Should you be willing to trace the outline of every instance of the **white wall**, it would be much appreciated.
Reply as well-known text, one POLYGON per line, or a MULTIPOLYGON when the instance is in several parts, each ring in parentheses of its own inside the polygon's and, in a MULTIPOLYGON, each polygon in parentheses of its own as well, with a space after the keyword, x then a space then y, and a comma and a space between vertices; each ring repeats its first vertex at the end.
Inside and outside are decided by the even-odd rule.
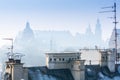
POLYGON ((90 64, 90 60, 91 60, 91 64, 100 64, 101 56, 101 52, 100 54, 99 50, 91 50, 87 49, 89 50, 81 50, 81 60, 86 60, 85 63, 85 64, 89 65, 90 64))
POLYGON ((85 80, 85 69, 84 60, 79 60, 77 61, 73 61, 72 60, 71 65, 73 65, 71 68, 71 72, 75 80, 85 80))
POLYGON ((109 52, 108 55, 109 55, 108 58, 108 67, 111 72, 115 72, 115 54, 116 56, 115 52, 109 52))

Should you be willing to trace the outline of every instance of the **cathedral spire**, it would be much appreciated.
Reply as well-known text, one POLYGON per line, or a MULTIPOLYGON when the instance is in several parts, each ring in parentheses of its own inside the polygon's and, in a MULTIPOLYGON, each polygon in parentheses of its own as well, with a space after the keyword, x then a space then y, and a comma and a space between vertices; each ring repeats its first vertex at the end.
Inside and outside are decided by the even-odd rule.
POLYGON ((27 31, 32 31, 31 26, 30 28, 30 23, 28 22, 26 22, 26 26, 24 30, 27 31))
POLYGON ((30 25, 29 22, 26 22, 26 28, 29 29, 30 29, 30 25))
POLYGON ((96 31, 99 30, 101 30, 101 26, 100 21, 101 20, 97 19, 96 27, 96 31))
POLYGON ((100 20, 98 19, 97 18, 97 23, 100 24, 100 20))
POLYGON ((23 36, 22 34, 23 39, 27 39, 25 40, 32 38, 30 39, 34 38, 34 34, 32 28, 31 30, 30 23, 28 22, 26 22, 26 25, 24 30, 23 31, 23 36))
POLYGON ((95 36, 99 39, 101 40, 102 38, 102 33, 100 21, 98 18, 97 21, 95 29, 95 36))
POLYGON ((91 31, 90 23, 87 29, 86 30, 87 35, 88 34, 92 34, 92 29, 91 31))

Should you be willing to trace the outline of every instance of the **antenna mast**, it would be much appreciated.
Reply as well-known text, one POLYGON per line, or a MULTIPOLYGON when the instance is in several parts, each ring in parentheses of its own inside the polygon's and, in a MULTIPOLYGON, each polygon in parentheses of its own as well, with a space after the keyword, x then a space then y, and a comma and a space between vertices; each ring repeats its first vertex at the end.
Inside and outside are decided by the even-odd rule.
POLYGON ((8 40, 12 42, 11 45, 10 49, 9 47, 10 51, 8 54, 8 59, 13 59, 14 58, 13 55, 14 57, 13 48, 13 38, 3 38, 4 40, 8 40))
POLYGON ((117 52, 117 27, 116 29, 117 25, 117 22, 118 24, 116 17, 116 2, 114 2, 114 8, 113 6, 114 10, 113 13, 114 11, 114 23, 113 21, 114 25, 115 30, 114 28, 115 32, 115 47, 116 59, 116 64, 117 62, 117 57, 118 59, 117 52))
POLYGON ((4 40, 8 40, 12 42, 10 49, 9 47, 10 51, 10 53, 9 51, 7 55, 10 62, 12 59, 13 62, 16 61, 16 63, 20 63, 21 59, 21 57, 25 56, 24 55, 20 53, 14 53, 13 50, 13 38, 3 38, 4 40))
POLYGON ((112 18, 114 19, 113 24, 114 22, 114 30, 115 34, 114 32, 115 38, 114 42, 115 40, 115 52, 116 58, 115 56, 116 62, 117 65, 118 58, 119 56, 117 54, 117 23, 119 22, 117 22, 116 9, 116 1, 115 1, 113 6, 107 7, 103 7, 102 9, 110 8, 114 9, 110 11, 103 11, 99 13, 113 12, 114 14, 114 16, 112 18))

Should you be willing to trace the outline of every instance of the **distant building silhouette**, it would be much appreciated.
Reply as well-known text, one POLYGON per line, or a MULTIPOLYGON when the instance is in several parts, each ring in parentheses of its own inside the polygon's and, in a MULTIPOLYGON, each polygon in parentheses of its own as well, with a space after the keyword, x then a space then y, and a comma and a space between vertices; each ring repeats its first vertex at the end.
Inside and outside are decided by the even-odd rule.
POLYGON ((87 37, 89 36, 93 36, 93 33, 91 29, 90 24, 86 30, 86 33, 85 33, 87 37))
POLYGON ((101 41, 102 39, 102 32, 101 25, 99 19, 97 19, 97 21, 95 29, 95 35, 97 40, 101 41))
POLYGON ((29 40, 33 39, 34 38, 34 34, 33 31, 30 26, 29 21, 28 23, 27 21, 26 26, 22 33, 22 37, 23 39, 28 41, 29 40))
POLYGON ((30 42, 34 40, 35 36, 34 38, 34 32, 31 28, 29 22, 27 22, 25 26, 25 29, 23 31, 19 32, 20 33, 16 36, 15 41, 16 48, 18 46, 22 46, 21 47, 25 45, 30 43, 30 42))
MULTIPOLYGON (((95 48, 97 46, 98 50, 100 48, 104 48, 102 47, 107 45, 102 41, 102 34, 101 25, 99 19, 98 19, 95 27, 96 27, 95 31, 93 33, 89 24, 88 28, 86 30, 85 34, 82 34, 78 33, 74 36, 72 35, 70 31, 48 31, 32 30, 32 27, 31 29, 30 25, 27 21, 25 29, 18 34, 15 39, 15 46, 16 50, 23 51, 23 53, 27 53, 24 55, 26 55, 25 57, 29 57, 34 55, 31 54, 35 53, 33 54, 37 56, 42 56, 41 61, 41 64, 45 63, 42 59, 43 59, 46 57, 42 54, 39 53, 43 53, 47 51, 72 51, 77 50, 81 48, 95 48)), ((30 60, 25 60, 23 61, 29 61, 29 65, 31 63, 30 60)), ((37 61, 37 57, 36 60, 35 58, 36 62, 37 63, 32 63, 34 64, 38 64, 37 61)), ((26 59, 28 58, 24 58, 26 59)), ((24 62, 26 63, 28 62, 24 62)), ((39 60, 39 57, 38 58, 39 60)))

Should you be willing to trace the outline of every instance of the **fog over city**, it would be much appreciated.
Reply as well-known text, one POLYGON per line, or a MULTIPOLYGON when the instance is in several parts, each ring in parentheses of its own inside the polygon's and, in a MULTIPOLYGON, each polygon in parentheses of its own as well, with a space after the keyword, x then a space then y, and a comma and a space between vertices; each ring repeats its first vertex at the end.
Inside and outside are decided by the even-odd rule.
MULTIPOLYGON (((45 53, 48 52, 61 52, 66 51, 68 52, 73 51, 71 52, 79 51, 79 49, 94 49, 98 48, 99 49, 103 49, 108 48, 108 41, 104 41, 102 38, 102 33, 101 24, 99 19, 96 19, 95 30, 96 31, 92 31, 91 28, 90 24, 86 29, 85 33, 78 33, 74 35, 69 31, 67 30, 61 31, 47 30, 41 31, 43 30, 33 30, 32 27, 29 22, 26 22, 23 30, 18 33, 14 40, 13 44, 14 48, 14 52, 21 53, 25 55, 22 60, 23 60, 26 66, 43 65, 45 65, 45 53), (33 63, 30 62, 33 61, 33 63)), ((4 54, 8 52, 11 51, 6 49, 9 48, 10 48, 12 44, 4 46, 0 49, 4 49, 1 52, 3 51, 4 52, 1 56, 6 55, 4 54)), ((9 42, 11 42, 10 40, 9 42)), ((97 54, 96 55, 97 57, 97 54)))
MULTIPOLYGON (((62 31, 66 30, 71 32, 74 36, 77 33, 85 33, 86 29, 88 26, 89 25, 91 26, 91 30, 94 32, 95 29, 96 19, 99 18, 101 22, 102 27, 101 28, 103 33, 102 36, 103 39, 106 40, 109 38, 113 28, 113 20, 108 18, 113 16, 113 13, 108 13, 102 14, 98 12, 103 11, 105 11, 100 7, 111 6, 112 6, 114 1, 114 0, 89 0, 91 1, 85 0, 78 0, 74 1, 70 0, 31 0, 19 0, 21 1, 15 0, 0 0, 0 23, 0 46, 4 45, 5 44, 11 44, 1 39, 5 37, 10 37, 15 38, 18 33, 18 32, 23 30, 26 22, 30 22, 32 30, 43 30, 47 31, 52 30, 62 31)), ((118 11, 117 12, 117 16, 119 16, 120 15, 119 8, 120 4, 119 0, 116 0, 117 2, 117 7, 118 11)), ((117 26, 119 29, 119 22, 117 26)), ((120 19, 120 18, 118 18, 118 22, 120 19)), ((109 8, 108 10, 110 10, 109 8)))
MULTIPOLYGON (((114 25, 113 24, 113 20, 111 19, 106 18, 108 17, 112 17, 114 13, 108 13, 102 14, 98 13, 103 10, 101 7, 114 5, 113 4, 114 0, 84 0, 78 0, 74 1, 70 0, 19 0, 21 1, 15 0, 10 0, 12 1, 6 0, 0 0, 0 8, 1 12, 0 19, 0 49, 1 53, 0 55, 5 57, 0 58, 1 63, 2 61, 4 62, 6 54, 9 50, 7 48, 11 47, 11 42, 9 41, 3 40, 3 38, 13 38, 14 40, 14 51, 22 53, 26 55, 22 58, 27 60, 26 64, 33 65, 41 65, 45 64, 45 52, 50 51, 75 51, 80 49, 81 48, 108 48, 108 42, 113 30, 114 25), (29 62, 34 59, 34 64, 29 62), (33 57, 31 58, 30 57, 31 55, 33 57), (39 61, 36 59, 40 59, 39 61)), ((117 16, 120 16, 119 7, 120 9, 120 1, 116 0, 117 4, 117 16)), ((119 23, 118 23, 116 28, 119 28, 119 23)), ((118 22, 120 19, 120 18, 116 18, 118 22)))
MULTIPOLYGON (((95 67, 99 67, 100 63, 99 57, 102 57, 101 61, 107 58, 107 59, 114 58, 110 56, 109 54, 110 58, 107 57, 103 54, 100 55, 100 49, 102 50, 109 49, 114 50, 115 46, 114 24, 112 23, 114 22, 113 17, 115 16, 113 12, 113 6, 115 1, 116 1, 117 17, 117 38, 118 43, 117 44, 118 51, 119 53, 120 45, 120 35, 119 37, 120 31, 120 1, 118 0, 63 0, 0 0, 0 75, 5 69, 5 62, 8 61, 8 55, 10 57, 12 56, 8 54, 13 50, 13 53, 19 53, 23 56, 21 60, 23 64, 24 62, 23 68, 29 68, 28 72, 32 80, 49 80, 47 79, 54 80, 61 80, 61 79, 55 76, 49 76, 50 73, 44 72, 41 71, 47 71, 46 64, 46 53, 49 52, 60 52, 58 53, 67 52, 73 52, 71 53, 80 52, 82 49, 84 54, 81 54, 80 59, 81 61, 84 60, 86 61, 84 66, 87 68, 85 70, 87 76, 98 77, 98 80, 119 80, 120 76, 116 74, 120 74, 120 65, 119 67, 118 65, 116 69, 117 73, 114 74, 108 71, 108 68, 104 67, 100 67, 99 71, 95 71, 95 67), (109 11, 106 13, 99 13, 102 11, 109 11), (96 60, 97 62, 97 66, 94 66, 95 62, 96 60), (86 67, 89 64, 89 66, 93 65, 92 67, 86 67), (90 50, 97 50, 95 51, 88 51, 90 50), (41 66, 39 68, 35 67, 37 66, 41 66), (91 62, 91 60, 94 60, 94 62, 91 62)), ((60 74, 58 69, 58 74, 63 75, 65 78, 64 72, 66 71, 62 70, 63 74, 60 74)), ((67 59, 72 59, 74 62, 75 57, 73 60, 71 57, 67 59)), ((6 69, 11 68, 8 66, 6 66, 6 69)), ((70 67, 74 66, 70 62, 71 66, 70 67)), ((1 74, 0 76, 0 80, 1 80, 1 74)), ((64 58, 60 58, 60 60, 62 59, 64 58)), ((108 63, 110 63, 109 60, 108 63)), ((69 73, 68 76, 70 76, 69 73)), ((6 78, 8 77, 7 75, 6 78)), ((81 65, 78 68, 77 66, 78 69, 81 65)))

